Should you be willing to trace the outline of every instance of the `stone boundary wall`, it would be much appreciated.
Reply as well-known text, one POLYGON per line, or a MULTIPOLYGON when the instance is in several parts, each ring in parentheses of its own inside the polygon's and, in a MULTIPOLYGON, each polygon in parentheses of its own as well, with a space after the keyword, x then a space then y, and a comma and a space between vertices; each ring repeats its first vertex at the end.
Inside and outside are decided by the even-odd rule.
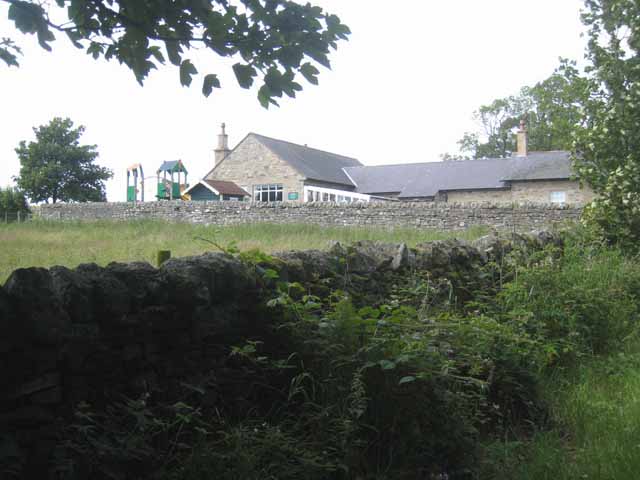
POLYGON ((202 202, 166 201, 139 203, 105 203, 53 204, 38 206, 35 211, 41 218, 49 220, 118 220, 163 219, 170 221, 217 225, 231 225, 261 223, 272 223, 281 224, 304 223, 325 226, 356 226, 409 227, 448 230, 463 229, 479 225, 500 228, 512 228, 521 231, 550 226, 557 223, 578 220, 582 211, 582 207, 571 205, 561 206, 549 204, 496 204, 486 203, 470 204, 386 202, 363 204, 289 203, 202 202))
MULTIPOLYGON (((145 394, 154 402, 178 398, 185 381, 195 385, 203 375, 223 369, 231 346, 242 344, 243 339, 265 337, 276 312, 263 306, 275 294, 260 273, 260 268, 221 253, 208 253, 200 256, 170 259, 157 269, 146 263, 112 263, 103 268, 95 264, 83 264, 73 269, 62 267, 17 269, 0 289, 0 470, 17 472, 15 478, 55 478, 49 474, 55 465, 54 455, 63 431, 72 420, 78 404, 87 403, 98 411, 123 396, 135 399, 145 394)), ((290 252, 278 254, 274 264, 281 280, 344 288, 347 262, 349 279, 363 278, 357 290, 392 284, 393 275, 404 275, 404 271, 428 271, 436 277, 451 275, 458 279, 466 278, 517 245, 537 249, 560 240, 548 233, 539 232, 528 235, 514 235, 507 240, 491 235, 477 240, 471 245, 454 240, 427 243, 410 250, 406 245, 361 241, 348 248, 336 243, 329 251, 290 252)), ((203 401, 219 402, 214 390, 203 401)))

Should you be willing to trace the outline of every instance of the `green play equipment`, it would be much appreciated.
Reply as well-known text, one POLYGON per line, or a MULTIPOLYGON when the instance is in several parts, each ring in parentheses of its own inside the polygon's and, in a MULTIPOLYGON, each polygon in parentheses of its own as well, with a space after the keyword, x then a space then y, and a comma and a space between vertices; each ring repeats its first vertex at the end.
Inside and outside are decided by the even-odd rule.
POLYGON ((187 177, 188 173, 181 160, 175 161, 164 161, 157 171, 157 194, 156 196, 158 200, 170 200, 182 198, 182 192, 188 188, 187 177), (183 183, 180 181, 182 176, 183 183))
POLYGON ((142 165, 138 163, 132 165, 127 168, 127 201, 135 203, 139 201, 144 202, 144 177, 142 165), (138 190, 138 178, 140 181, 140 190, 138 190), (138 199, 138 195, 140 192, 140 199, 138 199), (133 184, 131 184, 131 179, 133 179, 133 184))

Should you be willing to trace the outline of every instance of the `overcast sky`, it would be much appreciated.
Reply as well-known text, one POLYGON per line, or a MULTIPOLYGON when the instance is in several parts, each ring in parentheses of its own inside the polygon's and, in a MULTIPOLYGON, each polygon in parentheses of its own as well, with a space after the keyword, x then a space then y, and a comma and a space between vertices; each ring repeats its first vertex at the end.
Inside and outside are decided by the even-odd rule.
POLYGON ((147 177, 165 160, 182 159, 194 181, 213 167, 213 151, 221 122, 226 122, 231 145, 235 146, 249 131, 353 157, 368 165, 439 160, 440 153, 457 151, 456 142, 465 131, 477 129, 470 115, 477 107, 549 77, 561 57, 583 60, 585 42, 579 17, 582 0, 458 0, 437 1, 413 0, 310 0, 339 16, 354 32, 348 42, 342 42, 332 56, 333 69, 321 72, 319 87, 302 82, 305 90, 294 100, 283 100, 280 108, 262 109, 253 92, 238 87, 227 62, 201 52, 192 55, 201 71, 219 72, 224 86, 206 99, 200 92, 201 81, 197 78, 189 89, 181 87, 175 66, 160 67, 140 88, 129 70, 115 62, 97 61, 73 47, 59 34, 52 54, 39 48, 34 39, 17 33, 7 19, 8 4, 0 2, 0 36, 11 36, 19 42, 24 52, 20 68, 0 66, 0 185, 11 185, 11 177, 19 173, 19 163, 14 151, 20 140, 33 140, 32 128, 61 115, 87 127, 82 143, 98 144, 99 163, 112 169, 115 177, 106 185, 109 201, 125 200, 126 166, 136 162, 143 163, 147 177))

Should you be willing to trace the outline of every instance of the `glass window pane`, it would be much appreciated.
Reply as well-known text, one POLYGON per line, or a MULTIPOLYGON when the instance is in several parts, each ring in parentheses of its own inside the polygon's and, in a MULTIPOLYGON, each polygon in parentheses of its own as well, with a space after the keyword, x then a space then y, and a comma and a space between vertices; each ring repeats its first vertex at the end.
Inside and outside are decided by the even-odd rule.
POLYGON ((550 197, 550 201, 553 203, 565 203, 566 201, 566 192, 562 191, 557 191, 555 192, 551 192, 550 197))

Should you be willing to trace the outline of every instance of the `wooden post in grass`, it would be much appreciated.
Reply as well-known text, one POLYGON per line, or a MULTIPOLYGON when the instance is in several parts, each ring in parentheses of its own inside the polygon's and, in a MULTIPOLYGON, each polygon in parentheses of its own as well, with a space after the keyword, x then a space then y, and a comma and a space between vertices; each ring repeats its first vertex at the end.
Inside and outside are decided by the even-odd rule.
POLYGON ((171 258, 171 251, 169 250, 159 250, 157 253, 157 266, 159 267, 165 262, 171 258))

